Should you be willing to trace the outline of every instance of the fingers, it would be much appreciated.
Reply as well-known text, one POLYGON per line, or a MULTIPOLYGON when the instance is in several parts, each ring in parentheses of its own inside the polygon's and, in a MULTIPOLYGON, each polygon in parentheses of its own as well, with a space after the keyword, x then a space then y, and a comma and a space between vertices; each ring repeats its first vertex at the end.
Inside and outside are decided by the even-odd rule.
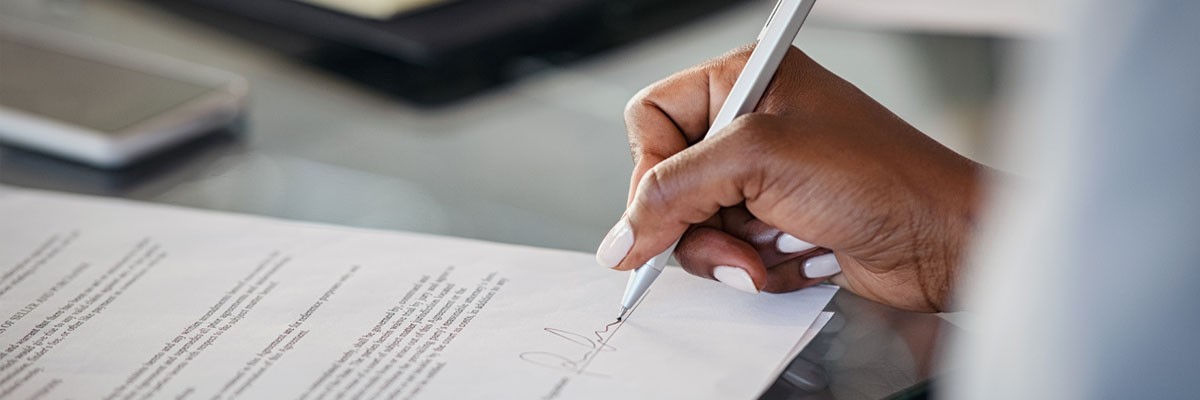
POLYGON ((746 187, 759 187, 762 147, 770 145, 758 139, 754 131, 763 127, 763 123, 755 121, 777 118, 768 115, 752 114, 738 119, 726 129, 745 131, 734 135, 723 135, 694 145, 657 165, 645 174, 625 215, 617 225, 623 229, 615 229, 599 250, 597 259, 603 265, 620 270, 632 270, 667 248, 691 225, 705 221, 722 208, 740 204, 746 199, 746 187), (614 247, 610 243, 621 244, 614 247))
POLYGON ((767 283, 763 288, 764 291, 772 293, 778 293, 794 291, 817 284, 825 280, 825 278, 811 278, 805 275, 803 266, 804 258, 797 258, 772 267, 768 269, 767 283))
POLYGON ((625 119, 632 155, 635 165, 631 179, 629 201, 632 201, 637 185, 648 170, 667 158, 681 151, 690 144, 700 141, 706 133, 712 117, 718 112, 748 54, 749 50, 739 50, 725 56, 671 76, 642 90, 630 100, 625 109, 625 119))
POLYGON ((806 258, 802 264, 802 269, 805 276, 809 278, 818 279, 823 279, 832 276, 841 272, 841 267, 839 262, 834 253, 826 253, 806 258))
POLYGON ((743 205, 721 209, 718 215, 690 228, 682 237, 674 255, 686 272, 699 277, 716 280, 738 290, 754 293, 764 290, 774 292, 792 291, 815 284, 840 271, 837 260, 829 250, 817 248, 786 234, 754 217, 743 205), (781 251, 780 247, 798 249, 794 251, 781 251), (800 247, 794 243, 804 243, 800 247))
POLYGON ((784 233, 756 218, 742 205, 722 209, 718 214, 719 218, 707 220, 704 227, 694 227, 686 233, 675 251, 675 255, 685 270, 694 275, 717 280, 737 289, 749 291, 746 286, 735 284, 744 280, 732 279, 734 273, 740 273, 753 282, 755 291, 783 292, 796 290, 818 283, 839 272, 840 267, 835 256, 828 249, 822 249, 784 233), (763 276, 761 266, 767 266, 763 276))
POLYGON ((757 252, 749 243, 738 239, 721 230, 701 225, 691 230, 682 238, 675 255, 685 270, 693 275, 716 280, 736 289, 756 294, 767 280, 767 273, 757 252))
POLYGON ((819 250, 768 268, 768 283, 762 287, 764 291, 776 293, 798 290, 824 281, 840 273, 840 267, 834 253, 824 249, 819 250))
POLYGON ((761 291, 774 292, 788 292, 817 284, 840 271, 835 256, 827 250, 819 249, 802 255, 782 254, 787 258, 776 264, 764 264, 763 260, 778 252, 773 249, 765 254, 749 241, 736 237, 734 233, 708 226, 697 226, 687 232, 676 249, 675 255, 685 270, 693 275, 718 281, 736 289, 752 293, 761 291))
POLYGON ((809 251, 815 249, 817 246, 796 237, 790 234, 782 233, 778 235, 773 243, 775 249, 782 253, 800 253, 809 251))
MULTIPOLYGON (((713 117, 719 110, 752 48, 747 47, 663 80, 641 91, 627 104, 625 116, 635 166, 632 175, 628 210, 598 248, 597 260, 603 266, 627 271, 637 267, 666 248, 692 225, 711 218, 722 208, 742 202, 746 197, 743 189, 753 184, 754 173, 765 149, 740 144, 720 145, 712 141, 697 144, 704 137, 713 117)), ((725 229, 741 229, 731 236, 718 231, 697 230, 693 239, 729 251, 720 258, 691 254, 697 261, 692 272, 704 277, 719 278, 718 270, 727 275, 739 272, 715 267, 730 266, 745 271, 756 289, 765 283, 763 264, 775 265, 811 251, 815 246, 780 232, 753 218, 743 209, 722 216, 725 229)), ((764 115, 750 115, 740 119, 726 129, 740 130, 757 125, 751 121, 775 118, 764 115)), ((763 110, 781 111, 775 101, 764 101, 763 110)), ((677 254, 690 254, 686 249, 699 247, 681 243, 677 254)), ((791 62, 807 58, 790 55, 791 62)), ((717 254, 707 250, 693 253, 717 254)))
POLYGON ((724 208, 719 212, 720 222, 719 226, 734 237, 750 244, 758 253, 764 264, 769 266, 778 264, 797 257, 817 248, 815 245, 808 244, 782 232, 778 229, 753 216, 744 206, 740 205, 735 207, 724 208))

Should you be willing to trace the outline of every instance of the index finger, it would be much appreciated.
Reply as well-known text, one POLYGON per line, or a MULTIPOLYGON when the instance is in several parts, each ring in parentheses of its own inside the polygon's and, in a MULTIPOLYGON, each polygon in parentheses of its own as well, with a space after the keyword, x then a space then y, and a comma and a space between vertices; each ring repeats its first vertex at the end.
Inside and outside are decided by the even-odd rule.
POLYGON ((625 120, 634 166, 627 203, 633 199, 638 184, 647 171, 659 163, 702 139, 729 92, 739 71, 749 53, 748 49, 739 49, 729 54, 673 75, 642 90, 630 100, 625 109, 625 120))

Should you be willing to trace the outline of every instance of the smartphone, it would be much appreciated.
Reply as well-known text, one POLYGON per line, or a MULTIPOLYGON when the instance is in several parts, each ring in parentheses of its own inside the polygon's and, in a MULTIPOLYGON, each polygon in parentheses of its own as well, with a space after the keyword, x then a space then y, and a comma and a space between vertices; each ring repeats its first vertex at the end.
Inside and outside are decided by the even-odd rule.
POLYGON ((248 88, 247 82, 235 74, 58 30, 0 18, 0 140, 11 145, 43 152, 103 168, 119 168, 208 132, 213 132, 237 119, 244 111, 248 88))

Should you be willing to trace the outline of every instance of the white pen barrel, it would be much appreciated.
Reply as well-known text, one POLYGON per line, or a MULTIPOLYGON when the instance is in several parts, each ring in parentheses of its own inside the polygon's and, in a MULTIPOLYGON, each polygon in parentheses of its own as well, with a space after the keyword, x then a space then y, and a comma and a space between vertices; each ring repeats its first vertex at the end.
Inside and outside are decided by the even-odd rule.
MULTIPOLYGON (((816 0, 780 0, 773 11, 759 36, 758 44, 752 52, 707 133, 705 138, 711 138, 732 122, 736 117, 753 111, 760 100, 816 0)), ((667 250, 651 259, 632 273, 622 301, 623 309, 630 310, 643 297, 652 283, 661 273, 663 268, 678 244, 678 240, 667 250)))
POLYGON ((629 279, 622 302, 622 306, 628 309, 632 309, 635 304, 643 297, 656 278, 661 274, 678 243, 676 240, 667 250, 652 258, 640 267, 634 270, 629 279))
POLYGON ((737 117, 754 111, 783 59, 808 15, 816 0, 780 0, 773 11, 759 36, 757 47, 752 52, 730 92, 706 134, 706 138, 710 138, 730 124, 737 117))

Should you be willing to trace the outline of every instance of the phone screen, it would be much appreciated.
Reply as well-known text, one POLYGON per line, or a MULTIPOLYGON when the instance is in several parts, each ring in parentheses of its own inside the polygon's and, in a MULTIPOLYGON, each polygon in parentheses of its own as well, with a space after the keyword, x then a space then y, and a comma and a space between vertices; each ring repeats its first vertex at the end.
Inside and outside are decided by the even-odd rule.
POLYGON ((215 89, 200 84, 178 80, 18 41, 0 35, 0 106, 46 119, 64 122, 108 134, 118 133, 133 125, 198 98, 215 89))

